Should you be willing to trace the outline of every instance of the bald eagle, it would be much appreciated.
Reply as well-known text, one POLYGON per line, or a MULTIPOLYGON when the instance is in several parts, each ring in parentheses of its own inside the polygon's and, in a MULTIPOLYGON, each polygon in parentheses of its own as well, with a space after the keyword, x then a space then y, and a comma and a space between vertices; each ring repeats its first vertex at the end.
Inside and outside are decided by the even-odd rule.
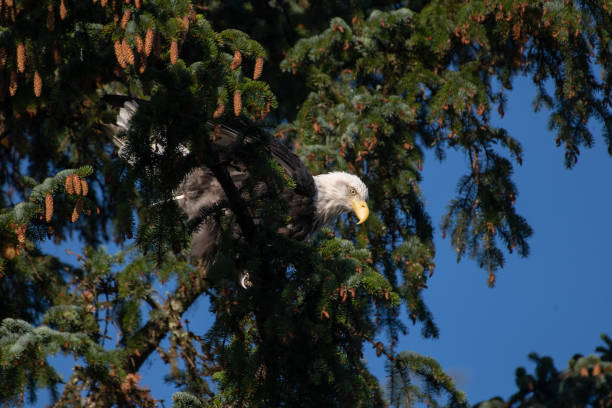
MULTIPOLYGON (((281 194, 288 204, 287 223, 277 231, 290 238, 301 241, 306 240, 321 227, 332 222, 343 214, 353 212, 358 220, 357 224, 363 223, 369 215, 368 201, 368 189, 359 177, 345 172, 334 172, 313 176, 302 161, 284 144, 273 138, 265 147, 266 153, 277 162, 295 183, 294 188, 285 187, 281 194)), ((190 220, 199 216, 203 209, 209 208, 226 199, 223 189, 211 170, 206 167, 199 167, 190 172, 175 190, 173 198, 190 220)), ((193 261, 201 261, 206 265, 210 265, 216 256, 218 235, 220 228, 218 221, 210 216, 192 236, 191 255, 193 261)), ((112 126, 113 139, 119 148, 119 155, 129 160, 125 152, 125 143, 120 132, 129 130, 131 118, 139 106, 133 102, 126 102, 119 112, 116 125, 112 126)), ((211 125, 215 130, 214 146, 223 151, 240 139, 248 143, 251 136, 242 134, 239 130, 223 125, 211 125)), ((233 157, 224 157, 231 178, 236 187, 240 188, 248 177, 248 169, 233 157)), ((240 282, 243 287, 248 286, 248 275, 244 274, 240 282)), ((163 151, 163 146, 153 144, 152 148, 158 152, 163 151)), ((189 154, 188 148, 181 147, 182 154, 189 154)))

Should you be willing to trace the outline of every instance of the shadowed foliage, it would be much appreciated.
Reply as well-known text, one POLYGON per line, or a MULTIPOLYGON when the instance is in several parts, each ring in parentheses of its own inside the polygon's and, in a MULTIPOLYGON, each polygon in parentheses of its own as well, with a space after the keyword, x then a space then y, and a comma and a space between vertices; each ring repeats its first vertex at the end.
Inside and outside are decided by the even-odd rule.
MULTIPOLYGON (((570 168, 594 138, 586 124, 598 120, 608 147, 612 141, 610 54, 610 1, 342 1, 54 0, 43 3, 30 0, 4 0, 0 10, 0 289, 11 296, 0 300, 0 402, 16 406, 42 387, 51 389, 55 407, 158 406, 138 371, 154 353, 168 365, 166 379, 180 390, 172 400, 176 407, 376 406, 466 406, 466 399, 434 359, 397 349, 398 340, 414 326, 426 337, 436 337, 439 331, 422 295, 435 268, 432 224, 420 188, 425 151, 431 148, 442 161, 449 150, 463 152, 469 164, 457 187, 441 226, 460 259, 469 254, 484 270, 490 287, 508 252, 528 256, 531 228, 514 206, 519 194, 512 179, 513 165, 522 163, 522 150, 516 136, 490 124, 493 111, 503 116, 506 97, 516 76, 527 75, 538 89, 533 109, 550 108, 550 126, 570 168), (362 226, 345 217, 301 243, 276 232, 287 221, 288 204, 280 193, 293 185, 266 152, 272 138, 290 147, 314 174, 341 169, 360 176, 369 189, 371 216, 362 226), (188 222, 172 197, 185 176, 204 165, 214 173, 227 197, 188 222), (212 217, 220 224, 217 255, 209 268, 189 258, 191 234, 212 217), (229 152, 248 167, 248 181, 237 187, 229 175, 233 167, 214 144, 221 125, 243 130, 229 152), (117 112, 128 101, 139 102, 119 153, 113 141, 117 112), (202 297, 209 301, 210 330, 194 332, 183 314, 202 297), (367 346, 387 361, 387 384, 373 376, 362 356, 367 346), (63 381, 48 360, 57 353, 75 357, 74 370, 63 381), (45 240, 72 245, 73 264, 64 264, 40 243, 45 240), (246 290, 237 283, 246 270, 254 284, 246 290), (264 201, 255 190, 264 183, 268 189, 264 201), (242 143, 255 135, 259 144, 242 143)), ((547 360, 536 358, 545 380, 559 375, 547 360)))

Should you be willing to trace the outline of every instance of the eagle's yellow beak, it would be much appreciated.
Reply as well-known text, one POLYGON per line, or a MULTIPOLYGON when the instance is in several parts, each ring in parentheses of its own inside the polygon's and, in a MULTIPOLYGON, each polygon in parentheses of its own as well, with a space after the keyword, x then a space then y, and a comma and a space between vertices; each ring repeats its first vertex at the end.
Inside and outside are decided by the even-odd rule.
POLYGON ((359 220, 358 224, 357 225, 361 224, 367 220, 369 213, 369 209, 365 201, 355 200, 351 200, 352 207, 355 214, 359 220))

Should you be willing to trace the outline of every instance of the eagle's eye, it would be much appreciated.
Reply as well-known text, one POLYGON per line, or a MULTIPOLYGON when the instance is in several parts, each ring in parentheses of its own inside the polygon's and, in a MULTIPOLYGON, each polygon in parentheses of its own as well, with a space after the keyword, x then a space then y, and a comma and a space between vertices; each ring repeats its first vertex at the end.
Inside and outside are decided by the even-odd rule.
POLYGON ((350 194, 354 196, 355 195, 358 193, 356 191, 355 188, 350 188, 350 194))

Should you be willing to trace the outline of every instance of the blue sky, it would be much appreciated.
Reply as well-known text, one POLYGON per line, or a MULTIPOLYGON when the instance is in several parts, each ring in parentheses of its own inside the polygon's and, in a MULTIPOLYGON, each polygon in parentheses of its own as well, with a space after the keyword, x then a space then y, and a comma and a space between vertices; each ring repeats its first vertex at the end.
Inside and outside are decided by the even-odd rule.
MULTIPOLYGON (((523 144, 524 164, 516 167, 514 179, 518 187, 517 208, 534 229, 529 258, 508 255, 505 268, 498 274, 496 288, 487 288, 487 274, 468 258, 458 263, 448 239, 443 240, 438 225, 449 201, 454 196, 457 182, 467 166, 464 155, 451 151, 441 164, 430 154, 424 166, 423 190, 428 209, 436 227, 436 271, 424 295, 440 329, 440 339, 422 339, 418 327, 402 340, 399 348, 434 357, 456 381, 458 387, 466 392, 471 404, 498 395, 507 397, 515 391, 514 370, 520 365, 533 369, 526 356, 532 351, 553 357, 558 368, 563 368, 574 353, 590 354, 601 341, 598 335, 611 332, 612 297, 605 290, 612 287, 609 229, 612 224, 612 191, 609 177, 612 173, 612 159, 608 156, 599 123, 591 124, 597 136, 594 149, 583 149, 578 163, 573 170, 566 170, 563 161, 564 150, 555 147, 553 135, 547 129, 548 112, 534 113, 530 105, 536 90, 524 79, 516 81, 514 91, 510 93, 505 117, 494 124, 504 127, 523 144)), ((142 369, 143 383, 151 387, 156 398, 164 399, 169 407, 173 391, 160 379, 167 370, 156 355, 142 369)), ((207 322, 201 314, 209 309, 206 299, 200 299, 185 316, 204 332, 207 322)), ((376 374, 383 377, 383 363, 367 345, 366 357, 376 374)), ((36 406, 43 406, 48 402, 47 393, 43 391, 36 406)), ((63 366, 73 360, 56 359, 63 366)), ((64 258, 63 249, 55 249, 64 258)), ((64 370, 66 378, 71 372, 64 370)))
MULTIPOLYGON (((458 387, 466 392, 471 404, 498 395, 506 397, 515 392, 514 369, 521 364, 531 371, 534 366, 527 361, 527 354, 532 351, 553 357, 557 368, 565 368, 569 359, 576 353, 591 354, 596 346, 601 345, 600 333, 612 334, 612 297, 606 292, 612 285, 610 239, 612 191, 611 186, 612 163, 601 135, 601 124, 593 123, 591 127, 598 136, 593 149, 582 149, 578 164, 571 171, 564 167, 564 150, 555 146, 553 134, 547 130, 548 112, 534 113, 531 106, 535 90, 527 79, 518 79, 510 96, 505 117, 494 124, 504 127, 523 144, 524 164, 515 168, 514 178, 519 192, 517 208, 535 230, 530 242, 531 252, 528 259, 509 254, 505 267, 498 275, 495 288, 491 289, 486 286, 487 275, 469 257, 457 264, 456 255, 448 240, 442 239, 440 229, 436 229, 436 271, 424 296, 440 328, 440 337, 436 340, 419 339, 416 333, 402 340, 403 348, 436 358, 456 380, 458 387)), ((432 155, 424 166, 423 189, 430 215, 438 227, 457 182, 467 165, 463 154, 455 153, 439 164, 432 155)))

